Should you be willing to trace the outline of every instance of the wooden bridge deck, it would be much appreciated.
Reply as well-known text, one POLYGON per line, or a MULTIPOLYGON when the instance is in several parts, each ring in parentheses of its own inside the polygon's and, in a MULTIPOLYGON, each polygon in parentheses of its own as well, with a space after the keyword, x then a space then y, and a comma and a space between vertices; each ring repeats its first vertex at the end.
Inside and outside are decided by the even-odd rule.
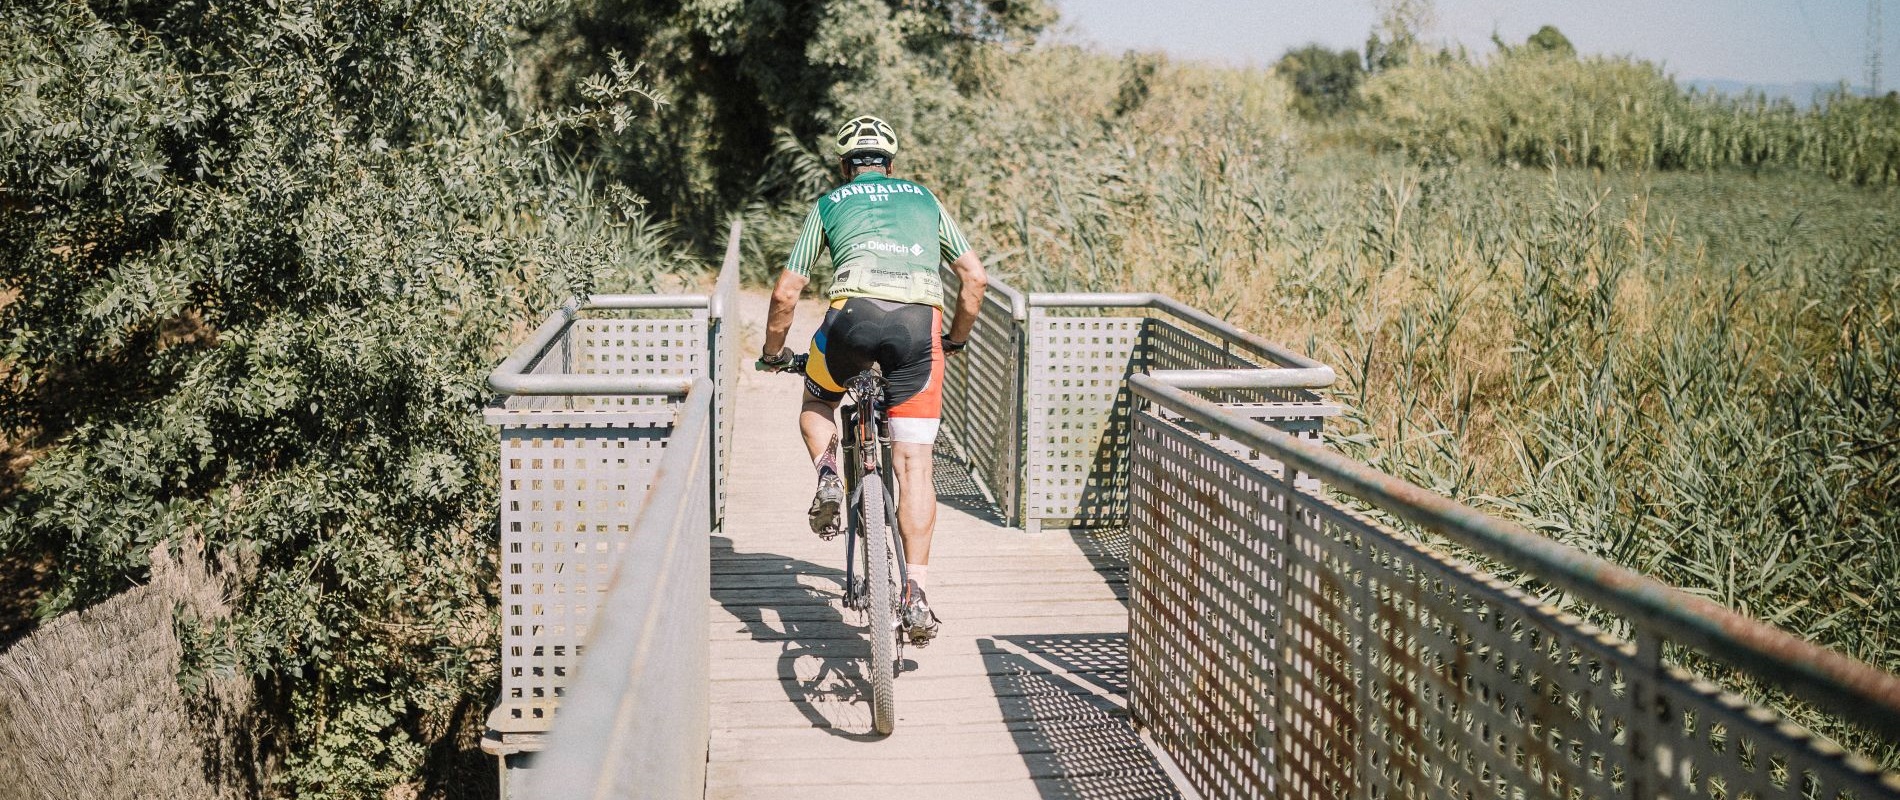
MULTIPOLYGON (((846 785, 855 797, 885 787, 905 798, 1148 798, 1176 796, 1171 781, 1125 721, 1126 569, 1111 540, 1054 532, 1032 536, 1000 526, 975 501, 958 475, 939 469, 942 503, 931 565, 930 597, 945 625, 939 638, 925 649, 905 648, 905 669, 897 681, 898 728, 887 738, 871 733, 868 687, 858 668, 868 648, 860 615, 839 604, 844 555, 842 540, 822 543, 806 526, 804 515, 814 478, 795 431, 797 379, 750 372, 741 377, 727 522, 713 542, 711 728, 707 797, 833 798, 846 785)), ((757 352, 763 298, 747 297, 748 351, 757 352)), ((793 341, 805 342, 823 311, 816 305, 801 309, 793 341)))

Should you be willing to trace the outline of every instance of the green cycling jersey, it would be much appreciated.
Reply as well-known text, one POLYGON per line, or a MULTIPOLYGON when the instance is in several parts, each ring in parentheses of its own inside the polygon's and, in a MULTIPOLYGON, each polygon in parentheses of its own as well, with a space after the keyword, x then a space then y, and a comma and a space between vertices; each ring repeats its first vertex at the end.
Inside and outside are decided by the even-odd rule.
POLYGON ((957 260, 971 247, 932 192, 918 184, 871 170, 819 198, 808 215, 785 268, 808 278, 822 247, 829 247, 835 274, 828 293, 829 298, 865 297, 942 307, 943 295, 939 269, 941 262, 957 260))

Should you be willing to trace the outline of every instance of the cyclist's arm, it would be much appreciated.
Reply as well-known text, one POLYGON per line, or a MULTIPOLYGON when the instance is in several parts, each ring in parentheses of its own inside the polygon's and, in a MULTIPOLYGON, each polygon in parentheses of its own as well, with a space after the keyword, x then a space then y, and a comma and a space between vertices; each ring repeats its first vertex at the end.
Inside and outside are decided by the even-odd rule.
POLYGON ((800 294, 809 281, 810 270, 815 263, 825 242, 822 221, 815 205, 807 217, 800 235, 774 288, 768 313, 763 353, 768 356, 778 354, 784 347, 800 294))
POLYGON ((806 277, 788 270, 781 274, 773 290, 767 320, 765 339, 762 353, 768 356, 776 355, 784 348, 800 294, 809 281, 806 277))
POLYGON ((987 284, 987 273, 979 258, 947 213, 940 212, 939 240, 942 257, 949 262, 961 285, 950 326, 946 334, 953 341, 966 343, 974 327, 987 284))

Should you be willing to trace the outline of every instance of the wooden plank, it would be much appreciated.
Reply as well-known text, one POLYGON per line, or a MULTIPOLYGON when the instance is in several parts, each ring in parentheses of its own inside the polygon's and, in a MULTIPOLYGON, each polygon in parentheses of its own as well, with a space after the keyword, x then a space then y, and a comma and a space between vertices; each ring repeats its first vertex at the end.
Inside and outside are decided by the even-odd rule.
MULTIPOLYGON (((1091 675, 1085 680, 1072 680, 1077 673, 1057 674, 1043 666, 1023 671, 991 670, 995 675, 959 675, 907 673, 900 678, 902 700, 940 700, 968 697, 975 688, 993 697, 1025 697, 1058 694, 1107 694, 1101 683, 1118 684, 1125 681, 1125 671, 1105 670, 1091 675), (1014 680, 998 681, 996 676, 1011 676, 1014 680)), ((807 688, 799 679, 714 681, 711 685, 712 702, 769 701, 802 696, 807 688)))
MULTIPOLYGON (((1124 617, 1124 622, 1113 630, 1126 629, 1127 604, 1111 597, 1041 602, 1033 604, 990 601, 944 606, 939 616, 949 615, 965 633, 977 633, 986 620, 1124 617)), ((854 619, 858 612, 845 610, 835 597, 828 602, 762 606, 726 606, 714 602, 710 617, 715 625, 745 624, 745 621, 793 620, 854 619)), ((1086 626, 1090 630, 1111 630, 1107 627, 1086 626)))
MULTIPOLYGON (((840 607, 843 543, 819 541, 804 524, 813 476, 796 433, 798 380, 746 372, 737 383, 738 417, 748 423, 733 460, 725 528, 712 538, 712 595, 709 602, 711 725, 706 798, 834 798, 889 793, 909 800, 1074 797, 1174 797, 1173 787, 1126 720, 1127 565, 1095 534, 1053 531, 1034 535, 1002 528, 981 516, 942 505, 931 557, 930 597, 946 625, 938 641, 925 648, 905 648, 907 668, 898 678, 897 731, 886 738, 872 735, 867 682, 859 675, 868 646, 860 613, 840 607)), ((821 312, 806 307, 792 341, 802 343, 821 312)))
MULTIPOLYGON (((1076 584, 1081 591, 1092 585, 1117 585, 1127 583, 1126 570, 1118 570, 1106 576, 1094 570, 977 570, 967 571, 945 570, 933 565, 929 583, 930 596, 934 598, 941 591, 971 587, 1001 588, 1058 584, 1076 584)), ((748 573, 720 570, 713 573, 712 588, 715 593, 725 589, 762 588, 801 586, 834 589, 842 585, 843 571, 797 572, 787 570, 748 573)))

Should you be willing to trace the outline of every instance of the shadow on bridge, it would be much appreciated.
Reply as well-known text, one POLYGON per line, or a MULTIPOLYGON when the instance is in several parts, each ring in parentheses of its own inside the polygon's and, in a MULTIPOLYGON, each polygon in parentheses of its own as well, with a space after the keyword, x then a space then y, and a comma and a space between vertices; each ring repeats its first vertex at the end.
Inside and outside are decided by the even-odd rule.
MULTIPOLYGON (((745 630, 755 641, 779 643, 781 651, 775 668, 780 689, 814 727, 852 741, 874 741, 886 738, 871 731, 869 683, 861 669, 868 647, 862 623, 849 622, 839 604, 843 570, 771 553, 743 553, 734 550, 730 538, 714 535, 710 541, 713 561, 743 562, 717 570, 712 585, 712 598, 745 625, 745 630), (801 576, 823 577, 831 585, 821 588, 801 581, 801 576)), ((915 663, 906 658, 904 669, 915 668, 915 663)))
POLYGON ((977 640, 994 692, 1018 750, 1045 800, 1112 800, 1180 797, 1153 755, 1146 748, 1126 718, 1127 634, 1098 633, 992 637, 977 640))
POLYGON ((1007 524, 1002 511, 983 490, 972 477, 976 467, 959 456, 959 448, 952 436, 946 431, 940 434, 933 449, 933 486, 940 504, 965 512, 982 521, 1001 526, 1007 524))

